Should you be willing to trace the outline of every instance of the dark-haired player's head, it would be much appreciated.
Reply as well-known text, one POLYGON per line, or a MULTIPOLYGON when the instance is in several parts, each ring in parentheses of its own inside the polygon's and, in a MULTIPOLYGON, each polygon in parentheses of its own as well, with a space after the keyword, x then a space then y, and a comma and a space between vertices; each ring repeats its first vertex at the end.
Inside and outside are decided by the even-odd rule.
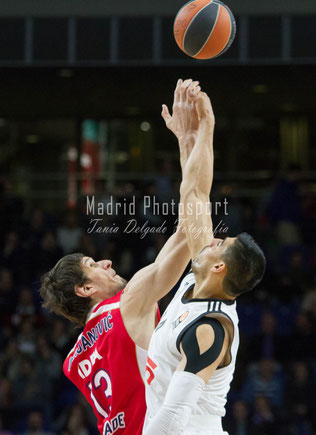
POLYGON ((88 313, 92 306, 101 301, 112 297, 116 294, 126 285, 126 281, 116 273, 110 260, 103 260, 96 263, 91 257, 87 257, 80 253, 63 256, 54 267, 41 278, 42 285, 40 291, 41 296, 44 301, 44 306, 57 314, 61 315, 73 322, 81 326, 85 324, 88 313))
POLYGON ((266 261, 264 254, 261 249, 252 237, 247 233, 243 233, 234 238, 214 239, 210 245, 204 248, 193 262, 192 265, 193 270, 198 279, 209 281, 211 287, 221 288, 222 292, 232 298, 234 298, 253 289, 261 280, 265 271, 266 261))

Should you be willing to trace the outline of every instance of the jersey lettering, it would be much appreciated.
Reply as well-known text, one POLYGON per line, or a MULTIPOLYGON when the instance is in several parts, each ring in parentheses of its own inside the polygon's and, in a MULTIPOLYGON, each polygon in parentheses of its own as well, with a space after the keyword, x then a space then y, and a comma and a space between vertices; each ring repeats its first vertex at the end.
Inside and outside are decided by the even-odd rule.
POLYGON ((147 359, 146 370, 146 375, 147 379, 146 380, 148 385, 150 385, 154 378, 155 377, 154 372, 154 371, 157 366, 152 360, 149 356, 147 359), (150 375, 148 376, 147 377, 147 372, 150 375))
POLYGON ((103 429, 103 435, 113 434, 114 433, 120 428, 125 428, 124 413, 125 412, 120 412, 113 418, 109 421, 106 422, 103 429))
POLYGON ((69 360, 68 371, 70 371, 72 363, 77 356, 83 352, 85 352, 87 348, 91 348, 100 336, 105 332, 107 332, 112 329, 113 325, 111 312, 109 312, 108 315, 101 319, 94 328, 86 332, 87 335, 81 334, 79 341, 78 346, 73 356, 69 360))
POLYGON ((96 348, 95 351, 91 354, 90 359, 86 359, 81 361, 78 365, 78 372, 81 378, 84 379, 88 376, 89 376, 92 370, 93 365, 95 364, 96 360, 101 360, 103 357, 97 352, 96 348))

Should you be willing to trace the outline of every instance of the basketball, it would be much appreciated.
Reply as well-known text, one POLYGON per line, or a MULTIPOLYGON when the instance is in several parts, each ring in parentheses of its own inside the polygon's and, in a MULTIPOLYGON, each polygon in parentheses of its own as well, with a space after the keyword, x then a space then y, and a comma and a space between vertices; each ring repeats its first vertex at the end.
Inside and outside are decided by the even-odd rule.
POLYGON ((182 51, 189 56, 198 59, 209 59, 220 56, 228 50, 234 40, 236 32, 236 23, 233 14, 225 4, 218 0, 193 0, 184 5, 178 12, 175 18, 174 25, 174 36, 177 44, 182 51))

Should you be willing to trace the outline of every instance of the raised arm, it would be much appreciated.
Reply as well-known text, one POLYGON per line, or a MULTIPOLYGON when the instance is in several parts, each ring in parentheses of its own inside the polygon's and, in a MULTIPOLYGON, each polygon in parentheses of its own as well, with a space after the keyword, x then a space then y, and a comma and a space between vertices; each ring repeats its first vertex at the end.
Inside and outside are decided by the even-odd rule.
MULTIPOLYGON (((170 237, 156 258, 155 262, 137 272, 127 285, 125 299, 128 300, 128 305, 133 307, 139 315, 143 315, 147 313, 155 306, 156 302, 169 292, 178 281, 187 266, 190 256, 184 231, 179 231, 179 226, 176 232, 170 237)), ((190 79, 185 81, 179 80, 174 95, 173 113, 171 117, 167 107, 163 104, 162 115, 168 128, 175 134, 179 142, 180 156, 180 162, 183 175, 186 167, 185 166, 198 134, 198 130, 199 124, 196 110, 192 97, 200 92, 200 88, 198 82, 194 82, 190 79)), ((179 220, 182 221, 182 216, 179 216, 179 220)))
POLYGON ((199 127, 197 140, 186 165, 184 171, 183 179, 180 190, 181 197, 180 201, 184 204, 184 214, 181 227, 185 230, 191 257, 193 260, 203 248, 211 243, 213 238, 212 223, 210 212, 206 212, 207 207, 209 210, 210 194, 213 178, 213 164, 214 160, 213 151, 213 139, 215 120, 211 104, 208 96, 201 91, 197 96, 191 92, 187 95, 195 101, 195 105, 199 121, 199 127))
MULTIPOLYGON (((182 181, 184 176, 184 169, 198 136, 199 121, 192 96, 197 95, 201 89, 198 81, 192 81, 192 79, 185 80, 179 79, 174 94, 174 99, 172 111, 174 115, 170 115, 168 107, 164 104, 162 106, 162 116, 168 129, 174 133, 178 140, 180 156, 180 162, 182 177, 182 181), (189 98, 189 92, 191 96, 189 98)), ((178 224, 175 235, 170 237, 157 256, 156 262, 159 262, 172 249, 178 246, 179 242, 181 243, 180 250, 184 246, 187 251, 187 240, 179 233, 183 216, 179 213, 178 218, 178 224)))

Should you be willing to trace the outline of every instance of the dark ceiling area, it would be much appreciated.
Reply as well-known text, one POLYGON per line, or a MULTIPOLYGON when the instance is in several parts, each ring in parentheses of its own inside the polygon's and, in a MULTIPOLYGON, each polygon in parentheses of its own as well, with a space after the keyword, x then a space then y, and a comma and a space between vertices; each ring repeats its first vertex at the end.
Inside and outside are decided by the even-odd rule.
POLYGON ((197 65, 188 67, 123 67, 65 69, 53 68, 1 68, 0 73, 0 117, 28 118, 49 117, 106 117, 148 115, 159 115, 162 102, 171 105, 173 89, 178 78, 193 78, 200 81, 201 85, 211 96, 216 113, 223 115, 249 114, 265 116, 281 114, 285 112, 315 116, 314 96, 316 85, 316 65, 292 66, 245 66, 241 67, 201 66, 197 65))

